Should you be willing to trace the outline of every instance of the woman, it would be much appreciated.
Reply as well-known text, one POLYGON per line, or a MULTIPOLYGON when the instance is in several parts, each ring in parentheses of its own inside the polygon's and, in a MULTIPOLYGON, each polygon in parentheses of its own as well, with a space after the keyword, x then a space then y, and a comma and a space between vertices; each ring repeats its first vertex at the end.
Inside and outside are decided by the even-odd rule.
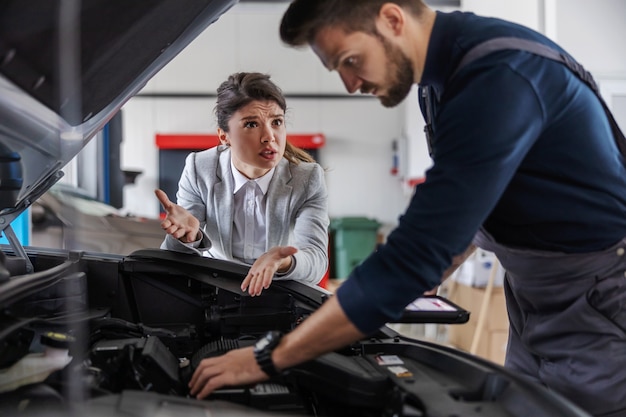
POLYGON ((286 139, 285 119, 286 103, 281 90, 271 81, 268 75, 257 73, 234 73, 218 88, 216 112, 220 145, 214 148, 188 155, 179 183, 176 204, 172 203, 162 190, 155 191, 167 215, 161 224, 167 235, 160 248, 184 252, 206 252, 216 258, 236 261, 252 265, 241 285, 242 290, 257 296, 276 279, 291 279, 315 285, 320 281, 328 267, 327 247, 328 233, 327 195, 323 169, 305 152, 289 144, 286 139))

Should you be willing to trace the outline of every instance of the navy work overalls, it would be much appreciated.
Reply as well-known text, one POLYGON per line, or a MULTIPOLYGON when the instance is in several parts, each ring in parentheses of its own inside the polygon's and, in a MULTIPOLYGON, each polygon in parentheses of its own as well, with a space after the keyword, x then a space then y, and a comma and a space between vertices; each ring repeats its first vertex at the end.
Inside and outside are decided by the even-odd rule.
MULTIPOLYGON (((511 248, 496 242, 485 230, 480 230, 473 241, 476 245, 495 254, 506 271, 504 286, 510 326, 505 366, 556 391, 595 416, 610 417, 626 417, 626 238, 609 248, 598 252, 569 254, 528 249, 511 248)), ((494 51, 505 49, 525 50, 563 63, 594 90, 607 114, 618 147, 626 159, 626 140, 601 96, 591 75, 570 57, 539 43, 523 39, 506 37, 490 39, 471 49, 462 59, 453 76, 465 65, 494 51)), ((421 93, 422 104, 427 123, 425 130, 430 148, 430 137, 433 133, 433 105, 429 88, 422 88, 421 93)))
POLYGON ((510 324, 505 366, 549 387, 596 416, 626 416, 626 239, 603 251, 580 254, 574 254, 510 248, 497 243, 484 231, 480 231, 474 239, 476 245, 495 254, 506 271, 504 284, 507 308, 510 324))

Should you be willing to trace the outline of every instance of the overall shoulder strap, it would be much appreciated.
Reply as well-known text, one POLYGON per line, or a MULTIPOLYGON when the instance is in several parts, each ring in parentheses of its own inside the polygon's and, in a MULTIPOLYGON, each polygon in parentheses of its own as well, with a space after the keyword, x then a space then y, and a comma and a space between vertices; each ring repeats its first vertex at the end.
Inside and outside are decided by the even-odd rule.
POLYGON ((500 37, 487 40, 475 46, 465 54, 450 78, 451 79, 465 66, 474 61, 493 52, 503 50, 510 49, 526 51, 564 64, 581 80, 589 86, 599 99, 609 120, 615 141, 622 155, 626 158, 626 138, 620 129, 615 119, 601 95, 597 85, 591 74, 580 64, 570 56, 538 42, 526 39, 513 37, 500 37))
POLYGON ((433 157, 432 148, 432 142, 434 134, 434 102, 432 98, 433 95, 431 86, 422 86, 418 92, 418 100, 426 123, 424 127, 424 131, 428 148, 429 156, 433 157))

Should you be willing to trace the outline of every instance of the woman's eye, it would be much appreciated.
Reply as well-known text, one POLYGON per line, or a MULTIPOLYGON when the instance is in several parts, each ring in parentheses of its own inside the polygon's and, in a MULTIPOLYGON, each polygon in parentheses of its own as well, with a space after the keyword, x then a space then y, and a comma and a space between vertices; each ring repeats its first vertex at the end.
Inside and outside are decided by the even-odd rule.
POLYGON ((252 121, 248 121, 244 123, 244 127, 247 128, 253 128, 257 126, 256 122, 252 121))
POLYGON ((274 122, 273 122, 275 126, 282 126, 284 122, 283 121, 282 119, 275 119, 274 122))

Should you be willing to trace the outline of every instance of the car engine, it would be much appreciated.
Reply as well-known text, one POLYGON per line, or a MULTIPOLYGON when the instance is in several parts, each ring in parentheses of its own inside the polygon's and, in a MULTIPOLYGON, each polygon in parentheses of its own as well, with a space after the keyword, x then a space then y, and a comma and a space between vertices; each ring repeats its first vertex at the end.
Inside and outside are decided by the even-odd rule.
POLYGON ((311 416, 585 416, 562 399, 511 374, 496 365, 451 348, 406 338, 386 327, 356 343, 293 368, 275 378, 257 385, 223 387, 204 400, 191 398, 187 385, 193 372, 203 358, 218 355, 239 347, 249 346, 269 330, 292 331, 332 295, 325 290, 290 281, 276 281, 259 297, 250 297, 238 288, 248 268, 230 262, 158 250, 142 250, 125 257, 120 256, 32 249, 26 260, 18 254, 6 253, 0 275, 4 281, 0 303, 0 414, 14 416, 210 416, 263 416, 272 415, 311 416), (34 272, 28 273, 30 263, 34 272))

